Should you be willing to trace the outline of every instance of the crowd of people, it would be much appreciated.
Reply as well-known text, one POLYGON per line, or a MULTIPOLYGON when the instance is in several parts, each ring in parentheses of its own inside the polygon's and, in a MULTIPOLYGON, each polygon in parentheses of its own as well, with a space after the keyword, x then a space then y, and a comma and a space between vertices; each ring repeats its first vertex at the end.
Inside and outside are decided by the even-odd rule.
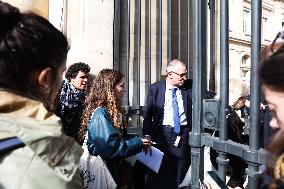
POLYGON ((0 107, 0 121, 1 125, 0 134, 0 188, 69 188, 83 188, 83 178, 78 166, 83 150, 81 146, 87 133, 88 137, 87 144, 90 155, 95 156, 99 155, 105 162, 118 188, 125 188, 130 187, 130 172, 126 174, 125 158, 136 154, 142 151, 149 151, 151 144, 149 139, 127 134, 127 127, 124 112, 122 108, 122 101, 125 91, 125 79, 121 72, 111 69, 104 69, 100 71, 91 87, 89 95, 87 95, 87 85, 90 68, 87 64, 81 62, 72 64, 65 73, 67 54, 70 47, 65 36, 43 17, 33 13, 23 13, 17 8, 7 3, 0 1, 0 74, 3 78, 0 82, 0 94, 1 98, 0 107), (64 72, 66 78, 62 83, 62 76, 64 72))
MULTIPOLYGON (((90 66, 82 62, 74 63, 65 71, 69 44, 65 36, 44 18, 36 14, 21 12, 15 7, 0 1, 0 117, 0 188, 37 188, 87 188, 79 168, 79 162, 83 152, 82 145, 84 144, 90 156, 98 156, 102 158, 117 188, 185 188, 191 187, 181 185, 190 166, 191 156, 190 147, 188 143, 189 133, 192 127, 192 80, 187 79, 187 68, 183 62, 175 59, 168 62, 166 69, 166 78, 150 85, 148 91, 142 131, 143 136, 133 135, 127 133, 128 127, 123 107, 123 99, 125 91, 125 77, 120 71, 112 69, 102 69, 96 76, 88 90, 87 84, 90 66), (152 145, 162 151, 164 155, 159 172, 154 172, 138 161, 132 167, 125 159, 138 153, 143 152, 150 155, 152 145), (62 81, 63 72, 66 78, 62 81)), ((275 39, 269 53, 263 57, 260 73, 263 93, 265 97, 265 107, 269 107, 270 115, 270 126, 277 129, 266 147, 271 154, 277 157, 275 167, 267 167, 261 178, 260 189, 284 188, 284 63, 284 45, 276 44, 275 39)), ((248 144, 249 107, 246 103, 248 98, 242 95, 234 104, 229 106, 229 139, 244 144, 248 144)), ((232 169, 232 176, 228 184, 231 187, 244 187, 246 163, 240 157, 230 156, 230 165, 232 169)), ((211 161, 216 168, 216 153, 211 149, 211 161)), ((93 180, 89 176, 88 181, 93 180)))

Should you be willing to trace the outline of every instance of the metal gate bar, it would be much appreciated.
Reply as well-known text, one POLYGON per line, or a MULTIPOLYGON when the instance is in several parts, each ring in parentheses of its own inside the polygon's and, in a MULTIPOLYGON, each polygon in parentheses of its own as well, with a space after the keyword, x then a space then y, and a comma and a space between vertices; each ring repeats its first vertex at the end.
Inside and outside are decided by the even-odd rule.
POLYGON ((202 153, 201 147, 201 143, 198 143, 201 132, 201 94, 201 86, 198 82, 201 77, 201 66, 200 68, 201 62, 200 55, 197 53, 201 52, 200 43, 200 35, 201 37, 200 30, 201 30, 200 26, 201 6, 201 1, 197 0, 193 0, 192 3, 193 25, 193 63, 192 68, 193 66, 193 86, 192 97, 193 95, 192 102, 193 106, 192 107, 192 123, 196 123, 192 127, 192 131, 189 139, 189 143, 191 146, 191 172, 192 170, 191 177, 192 175, 191 183, 191 187, 194 189, 200 188, 199 185, 199 180, 204 180, 199 176, 203 175, 200 172, 200 166, 202 163, 200 158, 202 153))
MULTIPOLYGON (((221 141, 221 142, 226 141, 228 137, 227 128, 228 122, 227 118, 228 110, 228 99, 229 95, 228 91, 229 87, 229 55, 228 24, 229 23, 228 18, 228 11, 229 7, 228 2, 227 0, 222 0, 220 6, 220 10, 221 14, 220 19, 220 124, 219 137, 221 141)), ((219 154, 218 159, 217 157, 218 167, 218 173, 221 179, 225 181, 225 177, 226 167, 229 162, 228 161, 226 153, 222 152, 218 152, 219 154)))
POLYGON ((130 103, 129 100, 129 67, 130 45, 130 0, 128 0, 127 3, 127 25, 126 23, 127 30, 126 53, 125 71, 126 83, 126 91, 127 89, 126 98, 125 109, 126 119, 128 123, 130 110, 129 103, 130 103))
POLYGON ((137 104, 136 108, 137 110, 136 114, 138 115, 137 124, 139 127, 140 125, 140 116, 141 114, 140 109, 141 111, 140 102, 140 67, 141 43, 141 0, 138 0, 138 16, 137 21, 138 19, 137 26, 137 54, 136 58, 137 62, 136 64, 137 68, 137 83, 136 81, 137 92, 136 96, 137 100, 137 104))
MULTIPOLYGON (((130 49, 130 0, 128 0, 127 3, 127 34, 126 51, 126 67, 125 74, 127 75, 125 75, 127 79, 126 78, 127 91, 129 91, 129 61, 130 51, 129 53, 130 49)), ((129 92, 127 92, 126 99, 126 106, 129 106, 129 92)))
POLYGON ((172 58, 172 0, 168 0, 168 59, 171 60, 172 58))
MULTIPOLYGON (((190 13, 191 15, 190 8, 191 10, 190 5, 190 0, 187 0, 187 62, 186 66, 187 64, 187 69, 191 68, 190 67, 190 61, 191 63, 190 56, 190 48, 193 46, 189 43, 191 43, 190 38, 190 26, 191 28, 190 21, 190 17, 191 19, 190 13)), ((188 79, 190 75, 189 76, 190 72, 188 70, 187 75, 188 79)))
POLYGON ((113 52, 113 68, 117 70, 121 69, 120 68, 119 59, 120 59, 120 55, 119 50, 120 50, 119 46, 120 42, 120 24, 120 15, 121 13, 120 8, 121 8, 120 4, 120 0, 116 0, 115 3, 114 23, 114 29, 113 52))
POLYGON ((157 81, 161 79, 162 69, 162 0, 159 0, 159 46, 158 65, 159 65, 157 69, 157 71, 158 71, 156 75, 157 75, 157 81))
POLYGON ((181 47, 181 0, 178 0, 178 59, 181 60, 181 50, 182 52, 181 47))
POLYGON ((189 143, 191 146, 191 172, 192 170, 191 177, 192 175, 191 184, 191 188, 196 189, 200 188, 199 182, 203 180, 203 175, 204 169, 203 165, 204 159, 204 149, 201 143, 202 119, 202 91, 204 83, 201 78, 203 77, 202 72, 206 65, 206 56, 202 58, 202 52, 206 47, 206 38, 202 38, 202 33, 205 32, 206 34, 205 26, 202 26, 207 23, 202 21, 202 14, 201 10, 206 10, 207 6, 206 1, 194 0, 192 1, 193 35, 193 56, 192 54, 193 62, 193 76, 192 105, 193 103, 192 110, 192 130, 189 137, 189 143))
POLYGON ((151 53, 152 55, 151 50, 152 50, 151 47, 151 0, 148 0, 148 63, 147 72, 145 73, 149 73, 147 75, 147 80, 148 80, 146 88, 148 88, 151 83, 151 53))
POLYGON ((248 162, 248 169, 247 173, 249 178, 248 181, 248 185, 250 189, 257 188, 258 186, 259 166, 255 161, 258 159, 255 157, 259 148, 259 116, 260 94, 260 89, 259 91, 260 86, 259 75, 258 71, 260 67, 261 59, 260 61, 261 43, 261 31, 262 9, 262 0, 252 0, 251 5, 252 6, 251 11, 251 24, 252 28, 251 33, 251 45, 252 43, 251 52, 251 73, 250 86, 251 96, 252 102, 251 100, 250 119, 250 130, 249 145, 251 152, 254 158, 254 162, 248 162))
POLYGON ((215 2, 216 4, 215 0, 209 0, 210 18, 210 54, 210 67, 209 84, 209 90, 211 91, 215 91, 215 70, 216 54, 215 41, 216 43, 215 36, 215 2))

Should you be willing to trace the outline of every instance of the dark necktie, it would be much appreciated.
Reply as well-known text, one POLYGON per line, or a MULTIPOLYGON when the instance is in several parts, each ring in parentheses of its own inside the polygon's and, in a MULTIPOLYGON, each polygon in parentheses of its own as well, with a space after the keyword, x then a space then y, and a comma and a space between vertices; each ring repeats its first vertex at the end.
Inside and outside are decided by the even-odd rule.
POLYGON ((180 130, 180 124, 179 109, 177 100, 177 96, 176 94, 177 88, 173 88, 171 89, 172 93, 172 100, 173 112, 174 128, 175 133, 179 134, 180 130))

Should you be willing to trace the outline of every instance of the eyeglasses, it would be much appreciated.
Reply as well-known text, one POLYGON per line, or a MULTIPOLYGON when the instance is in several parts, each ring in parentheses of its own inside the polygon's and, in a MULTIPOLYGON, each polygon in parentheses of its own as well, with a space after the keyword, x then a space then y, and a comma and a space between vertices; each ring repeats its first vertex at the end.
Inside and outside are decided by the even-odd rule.
POLYGON ((177 75, 182 78, 184 77, 188 77, 186 76, 187 72, 183 73, 180 74, 173 71, 170 71, 173 73, 177 75))

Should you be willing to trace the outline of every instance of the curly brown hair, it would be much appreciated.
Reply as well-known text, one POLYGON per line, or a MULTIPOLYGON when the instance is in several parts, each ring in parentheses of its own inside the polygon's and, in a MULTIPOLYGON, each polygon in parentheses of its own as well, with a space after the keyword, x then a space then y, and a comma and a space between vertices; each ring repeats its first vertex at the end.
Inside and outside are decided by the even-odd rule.
POLYGON ((91 118, 93 111, 98 107, 105 107, 107 110, 114 124, 114 127, 120 132, 121 122, 120 124, 119 113, 123 114, 122 115, 122 126, 125 127, 126 123, 124 112, 121 106, 118 102, 115 95, 115 87, 125 76, 119 71, 111 69, 102 69, 99 73, 95 78, 92 85, 91 90, 87 98, 86 108, 83 114, 81 128, 80 127, 79 137, 81 141, 83 141, 86 133, 88 124, 91 118))
POLYGON ((90 66, 88 64, 81 62, 76 62, 78 63, 73 63, 67 70, 65 74, 65 78, 70 82, 72 81, 70 80, 76 78, 78 74, 80 71, 86 73, 84 74, 88 74, 90 71, 90 66))

